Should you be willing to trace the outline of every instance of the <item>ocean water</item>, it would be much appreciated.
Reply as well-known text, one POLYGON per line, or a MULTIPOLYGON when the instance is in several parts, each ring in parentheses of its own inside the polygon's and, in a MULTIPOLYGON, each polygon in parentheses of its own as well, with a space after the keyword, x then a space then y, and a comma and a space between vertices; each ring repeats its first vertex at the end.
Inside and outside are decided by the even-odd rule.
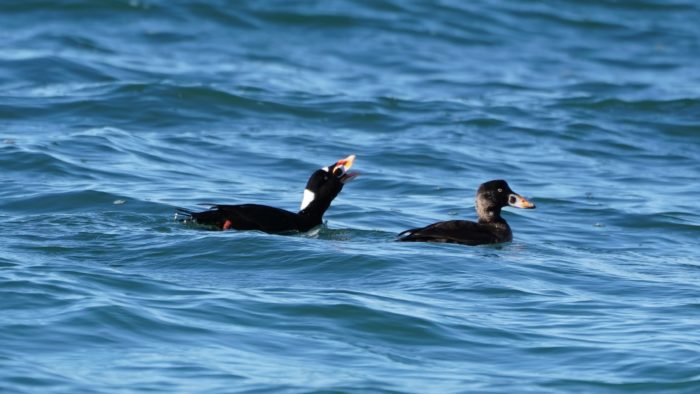
POLYGON ((572 0, 526 1, 488 0, 235 1, 213 0, 2 0, 0 8, 0 393, 226 392, 277 393, 348 392, 421 393, 700 392, 700 3, 693 0, 572 0), (345 188, 325 216, 326 224, 310 233, 286 236, 249 232, 215 232, 174 222, 174 207, 196 208, 198 203, 261 203, 292 210, 298 208, 307 177, 314 171, 354 152, 360 177, 345 188), (515 237, 513 243, 479 247, 394 242, 397 232, 441 220, 474 219, 474 194, 480 182, 505 178, 514 190, 537 202, 536 210, 505 209, 515 237))

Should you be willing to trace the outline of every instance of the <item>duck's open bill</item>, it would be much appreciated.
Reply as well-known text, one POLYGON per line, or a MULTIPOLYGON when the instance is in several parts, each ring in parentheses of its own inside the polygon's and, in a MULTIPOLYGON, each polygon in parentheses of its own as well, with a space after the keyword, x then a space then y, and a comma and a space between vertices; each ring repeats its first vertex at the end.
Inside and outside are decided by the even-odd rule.
POLYGON ((344 166, 348 171, 352 166, 356 157, 356 155, 352 154, 345 158, 341 160, 340 160, 336 163, 336 167, 339 166, 344 166))
POLYGON ((335 165, 333 169, 333 173, 336 173, 336 170, 341 171, 343 175, 340 177, 340 181, 344 184, 349 182, 360 174, 356 172, 351 173, 347 171, 353 166, 356 155, 353 154, 343 159, 338 161, 335 165))

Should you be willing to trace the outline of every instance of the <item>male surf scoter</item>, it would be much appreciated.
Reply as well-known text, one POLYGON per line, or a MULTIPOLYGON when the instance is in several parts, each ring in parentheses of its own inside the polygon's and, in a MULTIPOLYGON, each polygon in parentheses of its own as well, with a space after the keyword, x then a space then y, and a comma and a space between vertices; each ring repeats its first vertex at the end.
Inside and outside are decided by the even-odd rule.
POLYGON ((257 204, 225 205, 212 205, 208 211, 196 212, 182 208, 177 208, 176 219, 214 227, 221 230, 257 230, 270 233, 305 232, 321 224, 323 215, 333 200, 340 192, 345 184, 356 177, 357 173, 348 173, 355 159, 355 155, 351 155, 346 158, 314 172, 309 179, 304 192, 300 210, 296 213, 281 209, 257 204))
POLYGON ((406 230, 399 234, 398 241, 413 242, 429 242, 456 243, 470 245, 492 244, 512 241, 512 232, 508 224, 501 216, 501 208, 508 206, 529 209, 535 208, 535 204, 512 191, 507 183, 503 180, 493 180, 480 185, 476 195, 476 209, 479 220, 475 222, 460 220, 438 222, 425 227, 406 230))

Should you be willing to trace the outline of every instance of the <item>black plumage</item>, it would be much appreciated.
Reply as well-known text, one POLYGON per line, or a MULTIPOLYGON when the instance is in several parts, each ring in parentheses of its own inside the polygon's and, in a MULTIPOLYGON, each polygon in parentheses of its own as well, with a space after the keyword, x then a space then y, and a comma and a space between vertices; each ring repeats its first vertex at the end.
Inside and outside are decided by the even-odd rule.
POLYGON ((327 167, 317 170, 312 174, 307 183, 301 208, 297 213, 278 208, 256 204, 224 205, 212 205, 208 210, 197 212, 182 208, 177 208, 176 218, 180 220, 210 226, 222 230, 234 229, 239 230, 257 230, 270 233, 306 232, 322 223, 323 215, 329 207, 334 198, 339 194, 345 184, 354 178, 357 174, 348 172, 356 157, 352 155, 327 167))
POLYGON ((476 195, 476 209, 478 217, 478 222, 458 220, 439 222, 420 228, 409 229, 399 234, 398 241, 411 242, 431 242, 456 243, 470 245, 492 244, 512 241, 512 232, 510 226, 501 216, 501 209, 506 206, 529 209, 535 208, 534 204, 511 190, 508 184, 503 180, 493 180, 480 185, 476 195))

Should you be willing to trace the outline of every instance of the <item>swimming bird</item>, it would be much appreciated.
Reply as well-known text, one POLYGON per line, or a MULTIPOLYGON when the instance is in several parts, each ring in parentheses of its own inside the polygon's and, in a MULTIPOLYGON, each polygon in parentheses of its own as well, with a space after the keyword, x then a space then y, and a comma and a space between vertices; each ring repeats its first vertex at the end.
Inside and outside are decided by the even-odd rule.
POLYGON ((295 212, 268 206, 256 204, 226 205, 213 204, 208 210, 197 212, 182 208, 177 208, 175 216, 178 220, 211 226, 221 230, 257 230, 270 233, 305 232, 321 224, 323 215, 345 184, 354 179, 358 174, 348 172, 355 160, 355 155, 351 155, 329 166, 316 170, 308 179, 299 211, 295 212))
POLYGON ((527 209, 534 209, 536 205, 515 192, 513 192, 505 180, 493 180, 481 184, 476 194, 476 209, 478 217, 478 222, 459 220, 446 221, 434 223, 425 227, 406 230, 400 233, 397 241, 412 242, 429 242, 456 243, 470 245, 492 244, 512 241, 512 232, 510 226, 501 216, 501 208, 508 206, 527 209))

